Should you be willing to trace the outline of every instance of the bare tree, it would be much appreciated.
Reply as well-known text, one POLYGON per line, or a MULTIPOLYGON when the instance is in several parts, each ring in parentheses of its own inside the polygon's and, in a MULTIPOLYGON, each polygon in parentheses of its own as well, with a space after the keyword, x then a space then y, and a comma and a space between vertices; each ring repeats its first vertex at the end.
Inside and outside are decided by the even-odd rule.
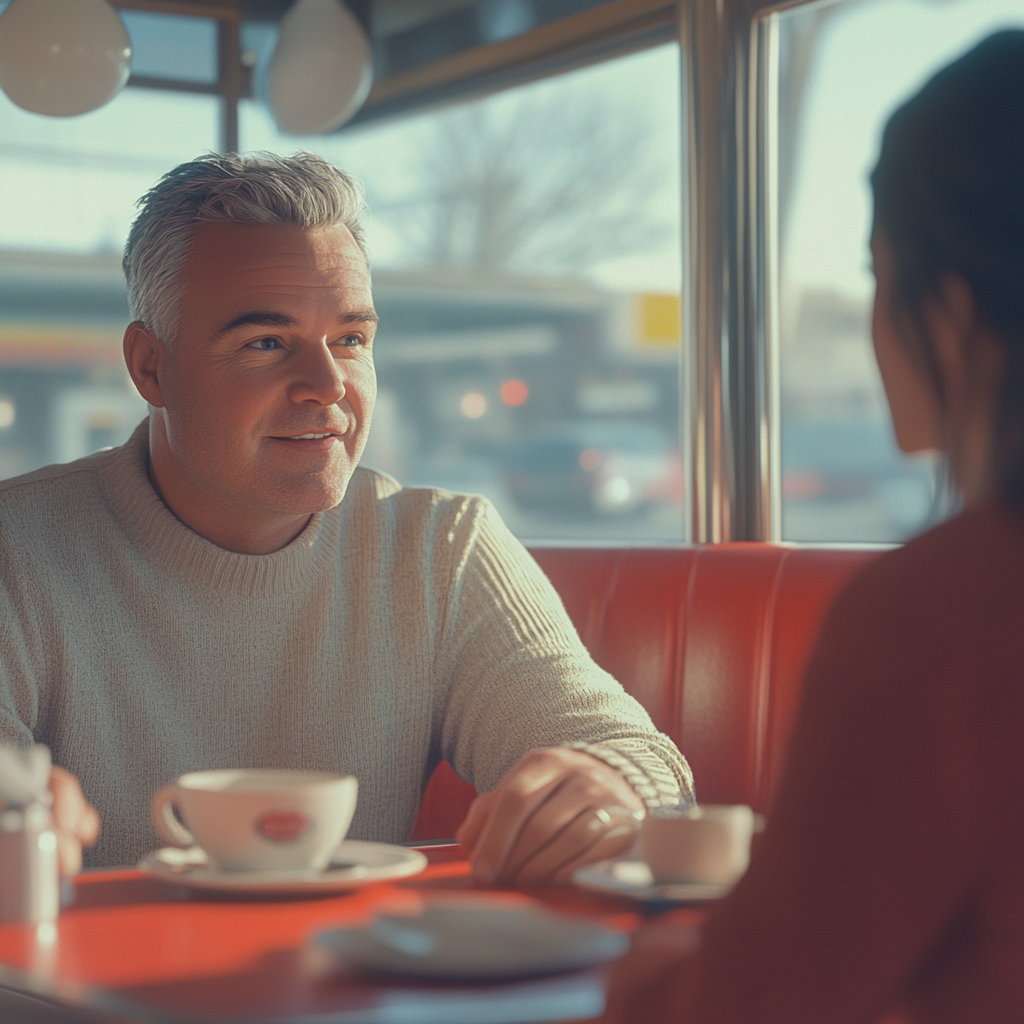
POLYGON ((653 127, 641 111, 593 93, 546 90, 539 94, 479 101, 439 115, 418 160, 416 190, 396 200, 370 196, 374 212, 400 232, 416 260, 437 266, 471 266, 481 271, 532 270, 578 271, 605 259, 655 247, 674 232, 673 215, 655 204, 672 180, 671 151, 660 153, 653 127))

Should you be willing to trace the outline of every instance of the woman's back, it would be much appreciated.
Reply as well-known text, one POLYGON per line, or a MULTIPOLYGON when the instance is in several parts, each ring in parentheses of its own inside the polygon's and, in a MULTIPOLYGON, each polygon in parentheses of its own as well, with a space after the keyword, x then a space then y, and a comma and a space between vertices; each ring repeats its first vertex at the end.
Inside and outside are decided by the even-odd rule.
POLYGON ((808 675, 806 695, 778 805, 753 867, 705 930, 700 990, 692 1021, 868 1021, 894 1005, 906 1004, 913 1018, 925 1021, 1024 1021, 1024 514, 991 504, 978 507, 881 559, 860 576, 833 609, 808 675))

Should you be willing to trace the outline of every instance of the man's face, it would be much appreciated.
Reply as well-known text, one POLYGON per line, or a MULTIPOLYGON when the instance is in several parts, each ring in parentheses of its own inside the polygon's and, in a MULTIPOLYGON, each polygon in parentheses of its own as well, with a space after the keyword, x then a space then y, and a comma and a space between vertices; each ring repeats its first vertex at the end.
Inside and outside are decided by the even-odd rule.
POLYGON ((376 392, 372 347, 375 323, 367 262, 345 226, 305 230, 290 225, 199 224, 183 271, 180 333, 164 371, 162 383, 167 440, 175 474, 187 481, 187 490, 224 516, 239 514, 248 519, 310 513, 334 507, 341 499, 365 445, 376 392))

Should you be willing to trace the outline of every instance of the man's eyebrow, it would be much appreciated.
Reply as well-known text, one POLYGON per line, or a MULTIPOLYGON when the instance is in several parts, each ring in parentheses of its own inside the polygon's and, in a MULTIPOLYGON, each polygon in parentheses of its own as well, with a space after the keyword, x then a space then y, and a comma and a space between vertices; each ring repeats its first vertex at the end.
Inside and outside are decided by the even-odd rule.
POLYGON ((236 317, 219 329, 216 333, 216 337, 221 337, 240 327, 252 326, 269 327, 298 327, 298 321, 285 314, 268 311, 250 311, 236 317))
MULTIPOLYGON (((241 327, 255 326, 262 327, 284 327, 293 328, 299 326, 299 321, 286 314, 269 311, 250 311, 236 317, 226 324, 216 332, 216 337, 221 337, 241 327)), ((379 317, 373 309, 356 311, 339 315, 337 319, 339 324, 345 324, 367 322, 375 324, 379 322, 379 317)))
POLYGON ((342 324, 363 322, 378 323, 379 318, 375 311, 371 310, 356 311, 349 313, 343 314, 338 317, 338 322, 342 324))

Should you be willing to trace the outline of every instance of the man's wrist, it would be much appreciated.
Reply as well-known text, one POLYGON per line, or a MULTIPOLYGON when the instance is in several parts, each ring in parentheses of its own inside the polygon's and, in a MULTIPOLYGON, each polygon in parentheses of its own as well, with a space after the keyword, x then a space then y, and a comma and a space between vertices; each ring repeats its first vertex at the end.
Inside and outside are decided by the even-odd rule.
POLYGON ((648 812, 679 808, 693 802, 689 795, 682 791, 675 779, 666 772, 663 780, 654 777, 630 757, 610 745, 581 742, 562 743, 564 748, 587 753, 616 770, 625 780, 641 800, 648 812))

